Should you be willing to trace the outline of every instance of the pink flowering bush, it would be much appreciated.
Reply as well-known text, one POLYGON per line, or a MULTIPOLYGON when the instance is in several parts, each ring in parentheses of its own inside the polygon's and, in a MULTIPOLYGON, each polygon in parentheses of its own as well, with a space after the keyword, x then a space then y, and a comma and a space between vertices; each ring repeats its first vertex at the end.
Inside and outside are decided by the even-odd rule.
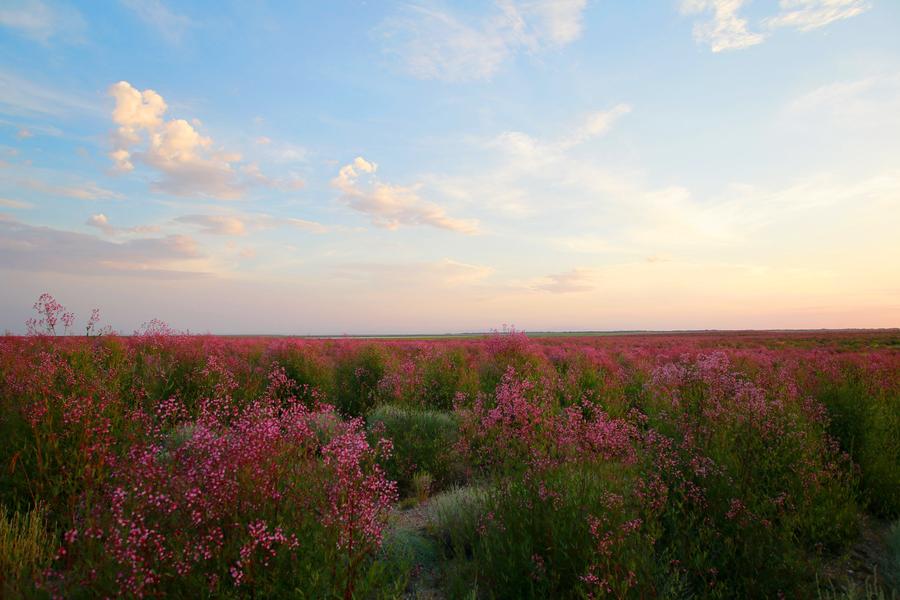
POLYGON ((527 379, 520 378, 513 367, 509 367, 497 388, 493 399, 480 394, 468 409, 462 403, 458 408, 464 434, 458 446, 469 458, 470 464, 489 470, 513 470, 547 466, 570 461, 578 461, 587 456, 633 463, 636 459, 634 444, 636 429, 624 419, 611 419, 599 405, 586 402, 561 408, 550 394, 527 379))
POLYGON ((10 528, 3 548, 28 548, 29 563, 13 579, 0 572, 0 589, 8 597, 401 597, 425 579, 452 597, 578 598, 731 597, 815 597, 822 584, 842 586, 840 562, 874 517, 894 519, 900 514, 900 339, 896 332, 760 333, 533 338, 511 329, 474 339, 377 341, 241 338, 188 335, 153 319, 129 337, 98 329, 99 314, 93 313, 81 335, 74 335, 75 317, 50 295, 42 295, 26 336, 0 337, 0 501, 4 514, 41 514, 30 528, 10 528), (433 503, 452 516, 439 523, 427 516, 433 503), (410 514, 399 510, 424 499, 410 514))
POLYGON ((215 404, 197 419, 180 421, 181 407, 170 405, 164 411, 175 427, 133 447, 111 476, 102 500, 69 531, 47 583, 51 590, 85 588, 113 596, 123 590, 139 597, 170 591, 195 589, 197 594, 218 593, 250 586, 259 594, 297 586, 344 592, 351 595, 380 543, 386 515, 396 497, 396 485, 385 478, 375 460, 390 451, 389 441, 370 448, 360 421, 341 423, 335 436, 322 444, 316 430, 323 420, 338 420, 328 405, 312 411, 296 401, 275 402, 265 398, 238 414, 217 414, 215 404))

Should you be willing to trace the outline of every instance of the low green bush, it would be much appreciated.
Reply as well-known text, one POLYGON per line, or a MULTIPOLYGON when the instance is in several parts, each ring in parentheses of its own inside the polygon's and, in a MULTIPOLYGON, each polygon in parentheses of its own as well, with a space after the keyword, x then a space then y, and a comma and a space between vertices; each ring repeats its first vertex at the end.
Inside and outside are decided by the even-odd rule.
POLYGON ((373 410, 367 418, 368 428, 374 437, 384 437, 393 441, 393 453, 384 465, 389 478, 398 482, 401 495, 406 495, 413 489, 412 485, 417 473, 428 473, 432 479, 430 490, 438 490, 461 479, 462 468, 454 448, 458 434, 458 423, 454 414, 439 411, 405 408, 392 405, 384 405, 373 410))
POLYGON ((379 403, 379 385, 386 371, 386 353, 382 346, 369 344, 350 349, 343 355, 337 358, 334 368, 334 404, 345 415, 357 417, 363 416, 379 403))
POLYGON ((582 598, 591 595, 611 593, 622 598, 640 581, 652 579, 654 569, 652 540, 641 523, 637 504, 626 494, 632 475, 620 464, 608 463, 566 465, 495 484, 484 493, 462 490, 448 497, 435 507, 438 533, 444 539, 444 548, 453 566, 448 571, 448 588, 455 590, 477 589, 490 598, 582 598))
POLYGON ((830 431, 840 441, 842 449, 848 452, 860 469, 862 490, 864 499, 875 513, 882 517, 893 518, 900 516, 900 397, 888 390, 874 389, 863 374, 851 370, 842 381, 830 381, 819 391, 818 400, 827 407, 830 419, 830 431))

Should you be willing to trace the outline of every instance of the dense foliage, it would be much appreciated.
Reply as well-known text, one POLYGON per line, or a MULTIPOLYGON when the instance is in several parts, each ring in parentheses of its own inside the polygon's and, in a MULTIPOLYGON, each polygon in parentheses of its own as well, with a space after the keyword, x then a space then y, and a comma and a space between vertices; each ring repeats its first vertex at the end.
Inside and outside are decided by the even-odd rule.
MULTIPOLYGON (((57 325, 73 319, 45 298, 27 337, 0 337, 0 574, 4 596, 355 597, 399 597, 414 592, 430 568, 430 584, 446 597, 524 598, 607 597, 808 597, 847 586, 828 569, 860 539, 862 529, 900 518, 900 334, 889 332, 798 334, 716 334, 530 338, 515 331, 475 338, 415 340, 236 338, 179 335, 155 321, 133 336, 94 335, 95 316, 85 336, 54 336, 57 325), (404 508, 418 505, 425 518, 419 529, 403 529, 404 508)), ((900 569, 888 544, 872 594, 888 591, 900 569)))

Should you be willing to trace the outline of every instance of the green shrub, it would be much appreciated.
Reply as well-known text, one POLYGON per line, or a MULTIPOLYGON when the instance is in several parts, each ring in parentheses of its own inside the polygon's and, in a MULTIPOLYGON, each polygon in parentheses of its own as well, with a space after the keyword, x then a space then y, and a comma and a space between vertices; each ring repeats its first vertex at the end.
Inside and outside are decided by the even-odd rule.
POLYGON ((451 555, 458 554, 470 556, 477 537, 477 527, 485 510, 487 499, 487 491, 484 487, 467 486, 452 488, 433 497, 428 504, 428 512, 431 531, 443 545, 445 551, 451 555))
POLYGON ((900 397, 885 390, 872 390, 862 375, 856 372, 848 374, 844 381, 830 382, 821 389, 818 399, 827 407, 831 423, 830 432, 840 441, 842 449, 849 453, 859 467, 864 498, 875 513, 883 517, 894 518, 900 515, 900 397))
POLYGON ((451 349, 440 352, 431 352, 421 363, 421 382, 416 391, 417 395, 416 404, 432 409, 449 410, 453 408, 453 404, 457 393, 471 393, 477 390, 478 385, 475 373, 468 364, 466 355, 462 349, 451 349))
POLYGON ((336 407, 345 414, 351 416, 363 416, 379 403, 379 384, 384 376, 386 368, 386 358, 383 346, 368 344, 349 351, 337 359, 334 369, 334 402, 336 407))
POLYGON ((446 514, 438 520, 441 533, 450 539, 444 544, 456 566, 451 572, 456 581, 449 582, 450 587, 458 590, 479 589, 491 598, 580 598, 599 591, 593 585, 608 582, 617 598, 627 594, 633 586, 651 579, 654 571, 652 539, 648 535, 649 529, 639 525, 635 530, 628 526, 640 515, 637 506, 628 496, 631 477, 624 465, 592 463, 567 465, 501 483, 473 502, 470 496, 452 498, 439 510, 446 514), (603 547, 607 532, 610 546, 603 547))
POLYGON ((310 347, 299 345, 290 345, 272 352, 272 360, 276 362, 283 367, 287 376, 299 386, 305 386, 318 389, 326 395, 333 393, 333 378, 328 364, 321 355, 310 347))
POLYGON ((432 489, 440 489, 460 479, 462 470, 453 448, 459 431, 456 417, 451 413, 436 411, 404 408, 392 405, 384 405, 373 410, 368 417, 368 427, 374 437, 385 437, 393 441, 393 454, 386 462, 385 467, 388 477, 398 482, 401 495, 411 492, 413 480, 417 473, 426 472, 433 478, 432 489))

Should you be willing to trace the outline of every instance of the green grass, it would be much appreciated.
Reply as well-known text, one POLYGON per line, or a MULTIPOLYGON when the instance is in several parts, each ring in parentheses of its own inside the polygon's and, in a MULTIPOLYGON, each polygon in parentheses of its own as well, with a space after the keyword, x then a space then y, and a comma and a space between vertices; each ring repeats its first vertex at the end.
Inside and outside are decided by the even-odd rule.
POLYGON ((53 535, 49 532, 46 517, 46 511, 40 505, 26 513, 10 512, 4 507, 0 507, 0 588, 3 597, 13 598, 18 597, 28 597, 35 594, 33 581, 49 563, 53 555, 56 542, 53 535))

